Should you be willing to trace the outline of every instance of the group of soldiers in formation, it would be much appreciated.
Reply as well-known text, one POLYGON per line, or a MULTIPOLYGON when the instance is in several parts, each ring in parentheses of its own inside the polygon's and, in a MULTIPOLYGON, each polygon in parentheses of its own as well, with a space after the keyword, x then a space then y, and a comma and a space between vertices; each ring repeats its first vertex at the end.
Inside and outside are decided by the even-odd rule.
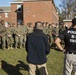
MULTIPOLYGON (((3 25, 5 24, 0 23, 0 48, 3 49, 15 49, 20 48, 20 49, 24 47, 25 47, 27 36, 34 31, 34 28, 31 22, 29 23, 27 23, 27 25, 22 24, 18 23, 17 26, 13 23, 14 24, 10 24, 7 26, 3 25)), ((62 28, 61 26, 60 28, 58 24, 53 24, 55 23, 50 24, 47 22, 40 22, 42 23, 43 31, 44 33, 48 35, 50 46, 54 43, 55 38, 59 35, 59 32, 63 31, 65 29, 63 25, 62 24, 62 28)))

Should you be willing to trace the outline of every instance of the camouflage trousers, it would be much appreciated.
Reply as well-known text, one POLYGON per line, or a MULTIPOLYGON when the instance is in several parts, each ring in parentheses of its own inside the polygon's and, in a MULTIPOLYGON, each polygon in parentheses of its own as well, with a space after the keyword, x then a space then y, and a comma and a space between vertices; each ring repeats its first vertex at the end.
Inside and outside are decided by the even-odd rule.
POLYGON ((2 49, 5 49, 6 45, 6 36, 5 35, 1 37, 1 41, 2 49))
POLYGON ((54 40, 51 34, 49 37, 49 40, 50 46, 53 44, 54 40))
POLYGON ((12 49, 13 44, 13 40, 14 42, 12 35, 10 37, 6 36, 7 47, 9 48, 10 46, 12 49))
POLYGON ((23 38, 23 47, 25 47, 26 41, 26 35, 24 35, 23 38))
POLYGON ((22 35, 20 36, 15 36, 15 48, 20 47, 18 48, 22 48, 23 36, 22 35))

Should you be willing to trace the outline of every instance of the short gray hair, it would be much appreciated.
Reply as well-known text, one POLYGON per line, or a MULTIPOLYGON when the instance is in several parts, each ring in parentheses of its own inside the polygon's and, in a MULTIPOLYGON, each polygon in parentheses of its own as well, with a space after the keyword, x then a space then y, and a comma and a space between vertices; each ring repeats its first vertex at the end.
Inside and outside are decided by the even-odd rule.
POLYGON ((42 30, 43 29, 42 24, 42 22, 38 21, 35 23, 35 29, 38 29, 42 30), (40 25, 39 26, 39 24, 40 24, 40 25))

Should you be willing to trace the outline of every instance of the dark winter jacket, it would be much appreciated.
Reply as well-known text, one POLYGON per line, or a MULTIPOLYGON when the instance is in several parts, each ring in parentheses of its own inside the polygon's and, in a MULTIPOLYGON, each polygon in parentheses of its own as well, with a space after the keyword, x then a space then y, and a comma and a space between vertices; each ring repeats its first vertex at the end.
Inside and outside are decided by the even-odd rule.
POLYGON ((50 50, 49 43, 48 44, 48 39, 47 35, 46 35, 41 31, 43 30, 40 30, 36 29, 35 32, 34 32, 29 35, 28 35, 26 43, 27 56, 27 60, 29 63, 36 64, 43 64, 47 62, 47 60, 46 55, 49 54, 50 50))

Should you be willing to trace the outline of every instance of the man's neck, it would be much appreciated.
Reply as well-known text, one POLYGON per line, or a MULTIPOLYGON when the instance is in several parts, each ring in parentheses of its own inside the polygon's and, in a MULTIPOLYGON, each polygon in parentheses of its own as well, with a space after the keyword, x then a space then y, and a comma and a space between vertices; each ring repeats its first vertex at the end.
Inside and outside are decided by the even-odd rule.
POLYGON ((75 26, 72 28, 76 28, 76 24, 75 26))

